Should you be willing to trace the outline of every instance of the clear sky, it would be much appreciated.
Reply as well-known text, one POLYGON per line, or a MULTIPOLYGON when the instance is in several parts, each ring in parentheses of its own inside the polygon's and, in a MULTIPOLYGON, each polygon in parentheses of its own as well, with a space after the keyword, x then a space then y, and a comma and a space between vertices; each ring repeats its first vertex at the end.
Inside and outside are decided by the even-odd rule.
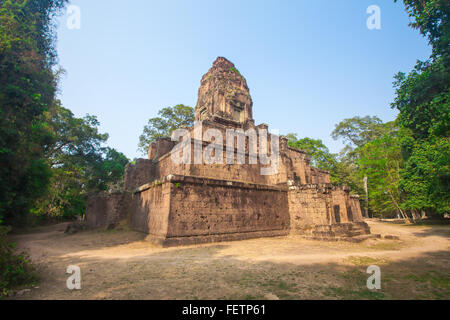
POLYGON ((376 115, 386 122, 396 118, 396 112, 389 107, 394 95, 392 84, 394 74, 399 71, 408 72, 418 59, 426 59, 431 52, 426 40, 408 26, 409 19, 402 3, 395 3, 391 0, 297 0, 293 1, 233 0, 152 1, 146 0, 74 0, 70 3, 81 9, 81 29, 69 29, 66 24, 68 14, 59 17, 58 38, 59 63, 68 73, 62 78, 60 98, 65 107, 71 109, 78 118, 87 114, 96 115, 101 123, 101 131, 109 133, 108 145, 124 153, 131 159, 139 156, 137 150, 138 138, 149 118, 154 117, 161 108, 182 103, 195 107, 201 77, 211 66, 216 57, 224 56, 234 63, 247 80, 254 103, 253 109, 256 123, 265 123, 282 134, 293 132, 302 137, 321 138, 333 153, 342 149, 342 144, 333 140, 329 135, 339 121, 354 116, 376 115), (369 15, 365 10, 371 5, 378 5, 381 10, 381 30, 369 30, 365 24, 369 15))

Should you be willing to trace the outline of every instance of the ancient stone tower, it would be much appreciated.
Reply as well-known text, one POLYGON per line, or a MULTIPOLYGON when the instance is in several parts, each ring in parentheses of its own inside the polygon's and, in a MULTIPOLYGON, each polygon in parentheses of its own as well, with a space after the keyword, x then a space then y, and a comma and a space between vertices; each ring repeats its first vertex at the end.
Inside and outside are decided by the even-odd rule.
POLYGON ((316 239, 362 239, 370 235, 370 230, 362 217, 358 196, 351 195, 347 187, 331 185, 328 172, 312 167, 305 152, 289 146, 286 138, 273 135, 259 135, 258 139, 252 139, 252 133, 267 132, 267 124, 255 125, 252 113, 253 104, 246 81, 233 64, 220 56, 202 78, 196 108, 196 126, 185 131, 188 139, 178 143, 168 138, 159 139, 150 145, 147 159, 140 159, 126 168, 123 193, 93 196, 89 200, 86 214, 88 225, 92 227, 110 227, 125 219, 134 230, 148 233, 148 240, 164 245, 174 245, 286 235, 292 233, 316 239), (271 144, 270 153, 276 164, 276 170, 269 174, 262 174, 267 167, 261 154, 262 145, 279 141, 279 147, 271 144), (212 144, 214 148, 215 162, 194 161, 196 148, 201 147, 200 159, 212 144), (186 162, 174 162, 172 155, 182 153, 186 162), (217 143, 218 136, 226 137, 227 142, 232 141, 231 146, 217 143), (213 141, 207 133, 212 131, 215 135, 213 141), (254 149, 259 152, 257 157, 251 154, 254 149), (200 122, 200 134, 196 133, 200 122))
POLYGON ((214 63, 212 67, 202 78, 198 94, 198 101, 196 107, 196 119, 201 121, 216 118, 221 118, 243 123, 250 120, 253 121, 252 110, 253 104, 245 78, 240 73, 231 62, 220 56, 214 63))

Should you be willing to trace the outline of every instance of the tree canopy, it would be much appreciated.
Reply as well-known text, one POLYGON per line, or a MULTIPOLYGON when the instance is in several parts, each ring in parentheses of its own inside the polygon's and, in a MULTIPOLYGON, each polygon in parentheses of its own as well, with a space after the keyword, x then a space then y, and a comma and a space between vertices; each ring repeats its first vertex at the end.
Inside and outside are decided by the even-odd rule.
POLYGON ((84 214, 88 193, 119 189, 123 179, 125 166, 129 161, 125 155, 113 149, 102 146, 108 140, 108 135, 99 133, 98 129, 99 123, 96 117, 88 115, 83 118, 75 118, 71 111, 61 106, 58 101, 49 111, 44 113, 43 118, 49 136, 48 143, 44 149, 44 156, 51 173, 49 192, 38 199, 31 212, 40 217, 63 218, 68 218, 84 214))
POLYGON ((74 117, 71 111, 62 107, 60 102, 55 99, 58 81, 57 53, 55 47, 56 36, 54 22, 54 18, 65 6, 67 0, 0 0, 0 222, 15 225, 23 224, 28 217, 30 212, 44 216, 66 217, 77 214, 83 214, 87 193, 109 189, 121 181, 125 166, 128 160, 124 155, 112 149, 103 147, 109 135, 99 133, 97 117, 87 115, 82 119, 74 117))
POLYGON ((421 34, 427 37, 432 48, 432 54, 427 61, 418 61, 413 70, 407 75, 400 71, 395 77, 394 86, 396 90, 396 97, 391 106, 399 111, 398 121, 401 128, 409 134, 402 135, 401 142, 402 154, 405 161, 405 166, 399 186, 405 195, 404 208, 413 212, 424 211, 442 213, 448 213, 450 207, 448 194, 450 194, 449 185, 449 152, 450 148, 449 131, 450 109, 450 23, 449 19, 450 5, 449 1, 439 0, 424 1, 414 0, 404 0, 407 11, 412 20, 411 27, 419 30, 421 34))
POLYGON ((66 0, 29 0, 25 1, 5 0, 0 2, 0 221, 5 219, 12 223, 16 222, 27 213, 34 201, 45 193, 50 177, 50 171, 43 158, 43 150, 47 142, 47 137, 44 130, 45 125, 41 120, 41 115, 53 105, 56 88, 56 76, 52 69, 55 65, 56 59, 56 53, 54 43, 55 34, 52 19, 65 4, 66 0))
POLYGON ((148 124, 144 127, 143 132, 139 138, 138 150, 143 154, 147 153, 149 145, 158 138, 163 137, 170 137, 173 131, 181 127, 189 127, 193 125, 195 117, 194 108, 180 104, 173 107, 165 107, 158 112, 159 117, 149 119, 148 124))
POLYGON ((329 152, 329 149, 323 144, 322 140, 309 138, 307 137, 300 139, 296 139, 297 135, 292 133, 287 135, 288 140, 290 146, 299 149, 306 151, 307 155, 311 160, 311 164, 314 166, 324 170, 332 170, 335 163, 335 156, 329 152))

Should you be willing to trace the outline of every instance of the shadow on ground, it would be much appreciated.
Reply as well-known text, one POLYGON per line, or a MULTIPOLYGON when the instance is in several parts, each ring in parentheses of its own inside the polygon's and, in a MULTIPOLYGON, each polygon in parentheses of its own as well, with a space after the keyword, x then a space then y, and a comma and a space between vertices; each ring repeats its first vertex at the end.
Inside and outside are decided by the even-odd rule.
MULTIPOLYGON (((321 261, 317 262, 284 262, 283 257, 301 257, 304 252, 295 249, 297 242, 287 248, 283 248, 284 241, 303 241, 288 239, 261 239, 168 249, 159 248, 142 241, 145 235, 127 231, 97 232, 90 231, 71 236, 54 233, 39 237, 30 249, 36 253, 39 246, 45 247, 42 257, 36 257, 40 280, 37 287, 27 294, 15 298, 24 299, 446 299, 450 299, 449 252, 444 250, 419 254, 413 258, 393 260, 388 257, 372 256, 370 252, 362 253, 358 251, 340 260, 332 262, 321 261), (79 265, 82 271, 82 290, 69 291, 65 286, 68 276, 65 272, 68 265, 79 265), (366 281, 369 276, 366 272, 368 265, 377 265, 381 268, 382 290, 367 290, 366 281), (262 260, 257 259, 260 252, 266 257, 268 251, 273 251, 275 257, 262 260)), ((425 238, 431 236, 449 237, 446 232, 422 230, 416 235, 425 238)), ((320 242, 315 242, 314 253, 321 248, 320 242)), ((326 250, 331 248, 328 242, 326 250)))

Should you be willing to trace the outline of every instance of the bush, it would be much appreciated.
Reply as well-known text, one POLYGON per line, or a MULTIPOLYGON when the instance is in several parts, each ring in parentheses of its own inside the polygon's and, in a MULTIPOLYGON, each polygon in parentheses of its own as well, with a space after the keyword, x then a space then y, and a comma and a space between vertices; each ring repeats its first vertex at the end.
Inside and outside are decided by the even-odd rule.
POLYGON ((33 270, 27 254, 24 252, 17 254, 15 248, 15 244, 9 242, 6 236, 10 230, 10 227, 0 226, 0 299, 10 294, 14 288, 32 283, 34 280, 33 270))

